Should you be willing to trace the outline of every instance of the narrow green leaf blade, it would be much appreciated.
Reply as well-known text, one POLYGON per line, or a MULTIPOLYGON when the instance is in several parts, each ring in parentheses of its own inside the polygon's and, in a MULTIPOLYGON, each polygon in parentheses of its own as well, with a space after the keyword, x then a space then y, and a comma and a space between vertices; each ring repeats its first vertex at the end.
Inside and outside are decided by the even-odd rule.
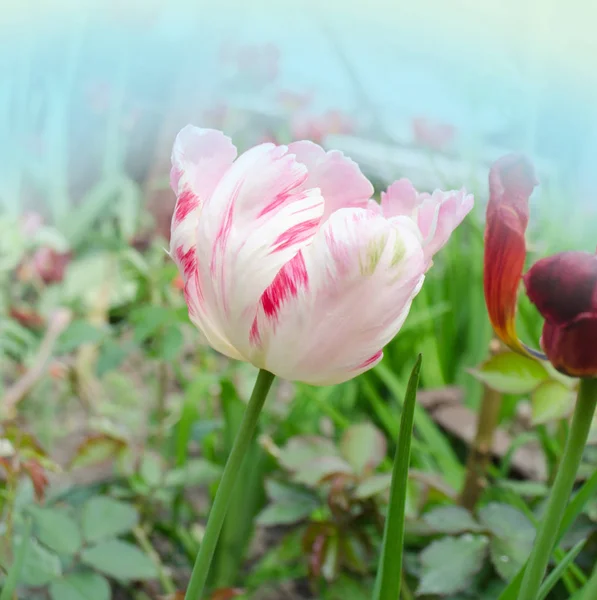
POLYGON ((575 559, 582 549, 587 540, 582 540, 571 548, 561 561, 546 578, 541 586, 537 600, 545 600, 552 589, 563 575, 567 568, 575 559))
POLYGON ((381 555, 375 584, 374 599, 379 600, 396 600, 400 595, 400 591, 402 572, 402 559, 404 535, 404 521, 409 463, 418 384, 420 375, 422 358, 419 354, 410 377, 402 409, 399 437, 394 464, 389 503, 384 532, 381 555))

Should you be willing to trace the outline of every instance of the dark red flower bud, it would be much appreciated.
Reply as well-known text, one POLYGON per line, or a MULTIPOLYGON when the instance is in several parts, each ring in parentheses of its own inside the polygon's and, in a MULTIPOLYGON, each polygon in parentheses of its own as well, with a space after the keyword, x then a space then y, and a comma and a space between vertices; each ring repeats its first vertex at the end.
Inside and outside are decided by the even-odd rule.
POLYGON ((542 340, 542 346, 548 358, 557 369, 571 376, 578 377, 597 377, 597 256, 586 252, 565 252, 538 261, 525 276, 524 280, 528 296, 545 319, 542 340))

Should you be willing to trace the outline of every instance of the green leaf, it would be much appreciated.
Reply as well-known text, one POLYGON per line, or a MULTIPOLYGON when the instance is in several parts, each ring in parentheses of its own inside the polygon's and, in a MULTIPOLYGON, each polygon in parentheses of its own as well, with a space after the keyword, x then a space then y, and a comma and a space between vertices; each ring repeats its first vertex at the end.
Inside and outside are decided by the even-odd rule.
POLYGON ((479 520, 492 534, 490 549, 491 560, 498 574, 506 581, 513 579, 519 570, 524 564, 530 554, 535 536, 535 527, 522 512, 507 504, 492 503, 479 510, 479 520))
POLYGON ((371 600, 371 594, 367 581, 362 581, 363 578, 356 579, 348 575, 340 574, 339 578, 330 588, 323 591, 322 600, 371 600))
POLYGON ((349 463, 358 475, 375 470, 385 457, 387 448, 386 440, 379 430, 370 423, 362 423, 350 426, 345 432, 340 443, 340 450, 343 456, 349 463))
POLYGON ((83 442, 78 448, 75 455, 71 461, 70 466, 71 469, 79 468, 97 464, 107 460, 116 458, 126 447, 126 443, 122 440, 110 435, 102 434, 95 434, 83 442))
POLYGON ((106 578, 99 574, 91 572, 74 572, 66 575, 66 576, 51 583, 49 589, 49 593, 52 600, 110 600, 111 596, 111 592, 110 585, 106 578))
POLYGON ((385 473, 381 474, 374 474, 361 481, 356 488, 354 492, 354 497, 358 499, 367 499, 382 493, 390 489, 392 476, 390 473, 385 473))
POLYGON ((333 475, 339 474, 352 475, 353 471, 351 466, 341 458, 336 456, 322 456, 317 461, 306 465, 302 465, 302 469, 296 472, 294 479, 297 483, 301 483, 308 486, 315 486, 323 480, 333 475))
POLYGON ((83 507, 81 517, 84 538, 88 542, 96 542, 117 536, 130 531, 137 525, 139 518, 137 510, 129 504, 104 496, 96 496, 89 499, 83 507))
POLYGON ((499 488, 502 488, 513 492, 520 497, 533 498, 541 498, 547 496, 549 488, 545 483, 537 481, 502 480, 497 484, 499 488))
POLYGON ((394 600, 400 597, 400 593, 402 574, 402 555, 404 547, 404 527, 409 466, 416 402, 416 398, 420 375, 422 356, 419 354, 409 380, 402 408, 399 434, 393 468, 390 496, 383 537, 381 555, 375 585, 373 597, 377 600, 394 600))
POLYGON ((162 327, 172 320, 173 316, 171 310, 162 306, 152 305, 147 306, 143 306, 131 312, 130 319, 134 329, 134 338, 137 343, 141 343, 157 333, 162 327))
POLYGON ((338 456, 339 452, 332 442, 328 439, 315 436, 297 436, 290 439, 285 446, 281 448, 278 460, 283 467, 291 471, 295 471, 308 464, 315 462, 323 456, 338 456))
POLYGON ((64 354, 71 352, 84 344, 94 344, 100 342, 107 333, 92 325, 88 322, 83 320, 76 320, 71 323, 61 335, 57 343, 57 353, 64 354))
POLYGON ((164 479, 164 486, 180 487, 189 487, 194 486, 207 485, 217 481, 223 471, 221 467, 205 459, 198 458, 187 461, 184 466, 172 470, 167 473, 164 479))
POLYGON ((77 524, 64 510, 52 508, 43 508, 34 506, 28 509, 34 520, 36 537, 46 546, 60 555, 65 555, 69 556, 74 554, 80 549, 82 541, 79 529, 77 524))
POLYGON ((274 480, 267 480, 265 484, 267 494, 272 503, 263 510, 257 517, 257 523, 263 526, 269 526, 296 523, 310 516, 314 509, 320 505, 318 498, 298 488, 280 483, 274 480))
POLYGON ((36 540, 31 540, 24 560, 19 580, 22 584, 36 587, 46 585, 51 581, 60 576, 62 572, 61 562, 57 555, 41 546, 36 540))
POLYGON ((485 362, 477 369, 472 369, 471 373, 475 378, 484 383, 489 387, 501 393, 512 394, 525 394, 532 391, 549 378, 547 371, 541 363, 533 359, 511 352, 505 352, 493 356, 485 362))
POLYGON ((569 414, 573 407, 574 396, 574 392, 569 388, 560 382, 553 380, 549 380, 542 383, 536 388, 531 397, 532 411, 532 420, 534 425, 544 424, 550 421, 561 419, 569 414))
POLYGON ((161 485, 164 477, 164 473, 163 468, 164 466, 162 458, 157 454, 146 452, 143 456, 140 467, 139 474, 144 483, 151 488, 155 488, 161 485))
POLYGON ((448 595, 466 590, 470 585, 473 578, 481 569, 485 559, 488 542, 486 537, 467 534, 458 538, 446 537, 431 544, 421 553, 422 575, 417 593, 421 595, 427 594, 448 595))
POLYGON ((117 307, 132 301, 136 296, 138 288, 138 283, 123 271, 118 253, 106 251, 101 251, 88 254, 70 263, 62 286, 63 302, 82 304, 82 310, 89 310, 97 304, 98 295, 108 296, 107 301, 110 307, 117 307))
POLYGON ((274 502, 291 502, 300 500, 309 501, 316 499, 314 495, 296 486, 289 485, 272 479, 267 479, 265 482, 265 489, 268 499, 274 502))
POLYGON ((96 367, 96 372, 99 378, 108 372, 118 368, 123 362, 132 350, 131 345, 122 345, 111 339, 106 339, 102 345, 99 354, 96 367))
POLYGON ((120 580, 144 580, 156 578, 157 573, 156 567, 149 557, 132 544, 119 540, 109 540, 84 550, 81 555, 81 561, 88 566, 108 576, 120 580))
POLYGON ((183 347, 184 339, 178 323, 167 325, 161 337, 158 339, 156 351, 157 356, 166 361, 171 361, 176 359, 183 347))
POLYGON ((472 516, 470 512, 461 507, 455 506, 440 506, 424 514, 423 521, 435 532, 449 534, 459 534, 467 532, 475 532, 480 530, 479 525, 472 516))
POLYGON ((256 519, 256 523, 261 526, 266 527, 294 524, 299 522, 309 517, 317 506, 317 503, 296 501, 295 503, 273 503, 264 508, 259 514, 256 519))

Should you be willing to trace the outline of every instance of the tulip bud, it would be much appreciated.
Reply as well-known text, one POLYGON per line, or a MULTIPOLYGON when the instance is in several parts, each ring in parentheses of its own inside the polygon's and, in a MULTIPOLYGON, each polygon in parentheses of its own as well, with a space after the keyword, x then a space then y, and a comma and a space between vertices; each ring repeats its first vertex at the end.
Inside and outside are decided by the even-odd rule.
POLYGON ((529 298, 535 305, 545 320, 542 338, 542 346, 548 358, 557 369, 568 375, 576 377, 597 377, 597 256, 586 252, 565 252, 538 261, 523 278, 529 298))

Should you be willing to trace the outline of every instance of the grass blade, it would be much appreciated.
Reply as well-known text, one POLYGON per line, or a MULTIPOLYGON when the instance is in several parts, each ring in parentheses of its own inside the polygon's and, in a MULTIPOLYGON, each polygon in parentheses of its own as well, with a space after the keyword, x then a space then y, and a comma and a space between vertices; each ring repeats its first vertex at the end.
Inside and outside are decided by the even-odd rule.
POLYGON ((388 511, 385 525, 381 556, 376 579, 374 596, 375 600, 394 600, 399 599, 402 574, 402 559, 404 535, 404 519, 406 500, 408 472, 418 383, 419 381, 422 358, 420 354, 412 372, 407 388, 402 411, 399 435, 393 471, 388 511))
POLYGON ((581 540, 571 549, 568 552, 561 561, 546 578, 541 586, 537 600, 545 600, 552 589, 563 575, 567 568, 574 560, 581 550, 586 542, 586 540, 581 540))

